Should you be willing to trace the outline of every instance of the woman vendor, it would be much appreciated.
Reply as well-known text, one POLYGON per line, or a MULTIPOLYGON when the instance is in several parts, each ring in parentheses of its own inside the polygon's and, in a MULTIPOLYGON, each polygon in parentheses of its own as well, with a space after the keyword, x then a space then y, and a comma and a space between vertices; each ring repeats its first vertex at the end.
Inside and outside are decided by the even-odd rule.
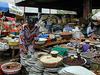
POLYGON ((73 27, 72 26, 69 22, 67 25, 66 24, 63 30, 65 32, 70 32, 71 31, 72 32, 73 27))
POLYGON ((34 40, 33 34, 32 33, 36 34, 34 33, 37 32, 38 32, 39 28, 38 26, 35 26, 36 21, 35 21, 31 19, 27 20, 27 23, 23 24, 21 27, 20 34, 20 39, 19 37, 20 41, 20 55, 22 65, 23 63, 23 58, 27 55, 32 55, 33 54, 35 50, 34 50, 32 41, 34 40))
POLYGON ((90 37, 94 35, 94 31, 97 30, 93 27, 95 26, 90 22, 87 28, 87 36, 90 37))

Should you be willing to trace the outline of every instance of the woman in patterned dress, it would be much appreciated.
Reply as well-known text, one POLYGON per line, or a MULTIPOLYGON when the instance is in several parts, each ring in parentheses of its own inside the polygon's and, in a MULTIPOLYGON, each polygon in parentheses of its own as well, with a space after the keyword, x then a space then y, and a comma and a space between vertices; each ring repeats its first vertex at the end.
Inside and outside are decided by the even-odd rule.
POLYGON ((34 48, 34 44, 31 42, 34 40, 34 36, 33 35, 37 33, 39 31, 39 27, 34 24, 37 23, 33 20, 28 20, 26 24, 24 24, 21 26, 20 35, 20 54, 21 62, 23 62, 22 59, 23 59, 25 55, 30 55, 34 54, 34 50, 35 52, 34 48))

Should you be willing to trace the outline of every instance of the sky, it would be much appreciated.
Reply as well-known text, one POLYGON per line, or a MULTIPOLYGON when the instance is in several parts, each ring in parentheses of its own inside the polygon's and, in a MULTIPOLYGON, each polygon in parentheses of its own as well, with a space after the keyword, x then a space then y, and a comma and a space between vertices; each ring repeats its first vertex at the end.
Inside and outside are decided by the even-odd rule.
POLYGON ((15 4, 14 0, 0 0, 0 1, 7 2, 13 4, 15 4))

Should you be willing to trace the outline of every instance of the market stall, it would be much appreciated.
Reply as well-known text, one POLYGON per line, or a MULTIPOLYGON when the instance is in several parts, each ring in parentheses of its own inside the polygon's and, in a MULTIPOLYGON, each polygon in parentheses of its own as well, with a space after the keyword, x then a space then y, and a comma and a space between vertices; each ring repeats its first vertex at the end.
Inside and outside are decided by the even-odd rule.
MULTIPOLYGON (((14 17, 5 16, 5 13, 8 13, 16 15, 23 16, 23 14, 22 10, 20 10, 17 6, 10 4, 6 2, 0 2, 0 12, 2 12, 0 19, 0 40, 3 40, 0 42, 3 43, 2 41, 5 40, 7 41, 3 42, 7 44, 8 47, 9 45, 9 49, 7 46, 7 49, 5 49, 1 44, 2 50, 2 52, 6 50, 6 51, 10 50, 11 48, 12 57, 14 57, 15 52, 14 52, 16 45, 18 48, 18 42, 19 42, 17 37, 16 37, 19 33, 16 27, 16 18, 14 17), (17 43, 16 41, 17 39, 17 43)), ((4 54, 3 52, 2 54, 4 54)))
MULTIPOLYGON (((98 65, 99 67, 98 61, 99 63, 99 57, 100 53, 98 51, 97 47, 100 43, 100 39, 99 36, 84 37, 81 32, 80 27, 78 24, 79 23, 68 23, 68 25, 66 26, 63 24, 59 25, 65 27, 65 31, 61 30, 59 30, 59 27, 54 31, 49 32, 48 30, 46 31, 39 31, 39 33, 38 35, 33 32, 31 38, 34 37, 32 44, 34 46, 35 50, 36 51, 32 54, 26 54, 23 58, 19 58, 24 61, 22 62, 20 61, 18 65, 19 65, 19 67, 15 66, 10 61, 10 64, 12 64, 9 68, 9 66, 5 68, 5 65, 1 66, 3 72, 6 73, 4 69, 9 69, 11 71, 10 67, 11 68, 15 68, 16 71, 16 68, 18 73, 20 69, 20 71, 24 70, 20 68, 23 66, 26 69, 29 74, 33 74, 38 75, 36 74, 42 75, 40 74, 47 75, 55 75, 59 74, 59 71, 64 68, 68 66, 81 66, 89 69, 85 69, 87 70, 93 74, 93 75, 97 75, 92 72, 93 67, 96 67, 92 65, 90 65, 96 63, 97 67, 95 72, 98 72, 98 75, 99 75, 99 70, 98 65), (72 25, 72 26, 69 25, 73 24, 72 25), (94 57, 91 57, 92 56, 94 57), (95 59, 97 60, 94 60, 95 59)), ((10 34, 5 37, 2 37, 3 40, 6 40, 6 42, 11 50, 12 48, 12 57, 16 56, 15 55, 14 53, 16 53, 15 50, 17 47, 19 50, 19 35, 14 33, 15 31, 14 29, 10 34)), ((36 25, 42 26, 42 28, 45 28, 44 21, 40 20, 36 25)), ((50 22, 53 22, 51 18, 50 22)), ((58 22, 57 21, 57 24, 55 23, 57 26, 58 22)), ((36 30, 35 27, 34 30, 36 30)), ((47 23, 50 24, 52 23, 47 23)), ((14 71, 13 73, 15 73, 14 71)))

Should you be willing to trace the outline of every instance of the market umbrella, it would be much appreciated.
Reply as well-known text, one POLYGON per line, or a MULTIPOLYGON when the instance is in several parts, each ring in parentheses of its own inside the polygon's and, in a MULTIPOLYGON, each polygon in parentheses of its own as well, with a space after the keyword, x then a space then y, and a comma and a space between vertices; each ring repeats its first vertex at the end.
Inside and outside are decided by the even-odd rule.
POLYGON ((0 2, 0 12, 8 12, 9 10, 9 13, 15 14, 21 16, 23 16, 23 11, 16 6, 6 2, 0 2))

